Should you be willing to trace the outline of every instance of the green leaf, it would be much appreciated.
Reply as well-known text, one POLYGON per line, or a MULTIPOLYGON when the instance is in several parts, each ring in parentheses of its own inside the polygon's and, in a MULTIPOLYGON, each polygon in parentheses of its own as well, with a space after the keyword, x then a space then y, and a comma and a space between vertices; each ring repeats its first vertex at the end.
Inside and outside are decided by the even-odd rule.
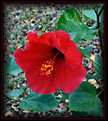
POLYGON ((97 17, 95 12, 92 8, 91 10, 86 10, 82 11, 83 14, 88 17, 95 21, 97 21, 97 17))
POLYGON ((75 117, 87 117, 88 113, 86 112, 80 112, 72 111, 72 115, 75 117))
POLYGON ((38 94, 33 92, 33 93, 27 95, 27 97, 21 102, 19 106, 20 106, 21 109, 28 110, 33 110, 38 112, 39 110, 41 112, 50 110, 57 106, 58 104, 58 102, 55 97, 51 94, 46 95, 42 94, 38 94))
POLYGON ((98 74, 100 77, 101 78, 103 79, 104 72, 103 63, 103 57, 95 57, 95 61, 93 61, 95 66, 95 70, 98 74))
POLYGON ((99 65, 102 66, 103 66, 103 57, 95 57, 95 62, 94 63, 99 65))
POLYGON ((63 95, 62 99, 64 100, 68 99, 70 94, 68 93, 63 93, 63 95))
POLYGON ((90 40, 93 39, 96 35, 96 29, 87 27, 82 21, 79 14, 75 8, 69 8, 65 10, 62 15, 61 14, 57 24, 57 30, 63 30, 70 34, 71 36, 71 40, 76 41, 78 41, 82 39, 88 40, 89 38, 90 40))
POLYGON ((85 49, 80 49, 82 48, 78 47, 78 50, 82 53, 83 57, 90 58, 91 56, 90 52, 89 52, 85 49))
POLYGON ((21 72, 22 72, 21 68, 17 65, 15 61, 15 57, 11 57, 9 64, 8 64, 6 69, 6 73, 11 75, 15 75, 21 72))
POLYGON ((100 33, 103 39, 104 35, 104 9, 99 17, 100 27, 100 33))
POLYGON ((93 48, 93 46, 88 46, 84 48, 86 51, 91 51, 93 48))
POLYGON ((7 74, 7 68, 8 64, 4 63, 3 66, 3 76, 5 77, 7 74))
POLYGON ((10 91, 5 94, 8 98, 13 99, 16 97, 17 97, 23 93, 25 91, 22 89, 14 89, 10 91))
POLYGON ((87 80, 92 79, 100 78, 99 74, 97 73, 95 74, 87 74, 86 76, 87 80))
POLYGON ((95 102, 95 104, 92 110, 90 111, 89 112, 90 115, 94 117, 104 117, 103 105, 101 103, 100 99, 98 97, 95 102))
POLYGON ((103 111, 102 107, 101 109, 102 105, 100 101, 99 103, 99 99, 97 95, 96 96, 96 91, 92 84, 88 83, 90 82, 84 81, 80 84, 80 85, 74 92, 70 94, 69 101, 69 107, 70 111, 78 111, 82 112, 82 111, 86 112, 87 111, 91 111, 95 112, 95 116, 101 117, 101 114, 99 113, 103 112, 103 111))
POLYGON ((89 82, 85 81, 81 83, 79 87, 74 91, 76 92, 71 93, 69 103, 70 110, 77 111, 87 111, 91 109, 92 107, 92 105, 94 105, 95 98, 96 94, 96 92, 94 88, 89 82))

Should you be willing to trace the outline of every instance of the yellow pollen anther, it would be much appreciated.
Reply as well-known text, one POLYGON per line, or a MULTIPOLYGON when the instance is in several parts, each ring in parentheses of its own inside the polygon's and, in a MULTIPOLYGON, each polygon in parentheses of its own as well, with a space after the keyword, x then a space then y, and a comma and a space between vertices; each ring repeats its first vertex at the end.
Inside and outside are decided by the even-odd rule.
POLYGON ((54 61, 59 54, 59 52, 58 53, 56 53, 56 55, 51 59, 46 61, 47 61, 41 65, 41 68, 40 69, 41 69, 41 75, 45 75, 50 77, 51 75, 50 74, 52 73, 52 71, 54 70, 54 67, 53 64, 54 64, 54 61), (50 75, 50 76, 49 75, 50 75))
POLYGON ((45 68, 51 67, 51 65, 46 65, 45 63, 45 68))
POLYGON ((42 74, 41 72, 42 75, 47 75, 51 74, 51 71, 53 71, 53 63, 54 63, 51 59, 50 61, 46 61, 46 63, 44 64, 42 64, 41 69, 42 74))
POLYGON ((42 64, 42 67, 44 67, 44 64, 42 64))
POLYGON ((47 75, 50 74, 51 74, 51 70, 48 70, 46 73, 47 75))

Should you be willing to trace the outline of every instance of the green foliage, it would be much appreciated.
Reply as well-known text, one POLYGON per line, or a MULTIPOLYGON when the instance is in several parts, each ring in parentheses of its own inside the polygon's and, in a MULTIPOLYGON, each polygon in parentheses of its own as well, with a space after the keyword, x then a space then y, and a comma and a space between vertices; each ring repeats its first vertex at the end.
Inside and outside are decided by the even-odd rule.
POLYGON ((88 113, 86 112, 73 111, 72 110, 72 114, 76 117, 87 117, 88 113))
POLYGON ((4 77, 6 74, 15 75, 19 73, 22 72, 21 68, 17 65, 15 61, 15 57, 11 57, 9 63, 8 64, 4 64, 4 77))
POLYGON ((78 46, 78 50, 82 53, 83 57, 90 58, 91 56, 90 52, 86 49, 82 49, 79 47, 78 46))
POLYGON ((67 8, 69 9, 66 9, 60 17, 57 24, 57 30, 63 30, 67 32, 71 35, 71 40, 76 41, 78 41, 82 39, 88 40, 89 39, 93 39, 96 35, 96 29, 87 27, 82 21, 79 14, 76 9, 72 8, 67 8))
POLYGON ((100 78, 99 74, 97 73, 95 74, 87 74, 86 76, 87 80, 92 79, 100 78))
POLYGON ((58 102, 55 97, 51 94, 46 95, 42 94, 38 94, 33 92, 33 93, 27 95, 27 97, 21 102, 19 106, 20 106, 21 109, 28 110, 33 110, 39 112, 37 111, 41 111, 41 112, 50 110, 54 108, 58 105, 58 102))
POLYGON ((82 111, 80 112, 85 111, 83 112, 89 111, 93 111, 91 112, 95 113, 95 117, 103 117, 103 110, 102 105, 96 93, 96 91, 92 84, 88 83, 90 82, 85 81, 83 82, 82 82, 78 88, 72 93, 71 94, 69 98, 69 107, 70 111, 82 111))
MULTIPOLYGON (((101 33, 100 32, 101 36, 104 36, 104 10, 103 10, 100 15, 99 18, 100 25, 100 29, 101 33)), ((102 7, 103 7, 103 6, 102 5, 102 7)), ((101 7, 101 9, 102 9, 102 8, 101 7)), ((100 11, 99 10, 99 12, 100 12, 100 11)))
POLYGON ((24 91, 23 89, 14 89, 10 91, 5 94, 8 98, 12 99, 16 98, 21 95, 24 91))
MULTIPOLYGON (((97 79, 95 78, 103 79, 104 72, 103 65, 103 57, 95 57, 95 62, 93 59, 92 61, 94 62, 96 74, 88 74, 86 75, 87 79, 97 79)), ((90 58, 88 59, 92 60, 90 59, 91 55, 89 51, 94 47, 91 46, 89 46, 87 47, 83 49, 82 50, 79 46, 78 48, 81 53, 82 53, 83 57, 90 58)))
POLYGON ((63 93, 63 95, 62 99, 64 100, 68 99, 70 94, 68 93, 63 93))
POLYGON ((103 106, 99 98, 96 98, 93 109, 90 111, 89 110, 89 114, 93 116, 94 117, 103 117, 104 116, 103 107, 103 106))
POLYGON ((88 46, 84 48, 86 51, 91 51, 93 48, 93 46, 88 46))
POLYGON ((95 12, 92 8, 91 10, 86 10, 82 11, 83 14, 89 18, 95 21, 97 21, 97 17, 95 12))
MULTIPOLYGON (((97 79, 95 78, 103 79, 104 74, 103 63, 103 57, 95 57, 95 62, 93 59, 92 61, 94 62, 96 74, 91 75, 93 74, 88 74, 86 75, 87 79, 94 79, 92 78, 97 79)), ((78 48, 81 53, 82 53, 83 57, 89 58, 90 60, 91 55, 89 51, 94 47, 91 46, 89 46, 87 47, 83 49, 82 50, 79 46, 78 48)))
POLYGON ((102 80, 103 78, 104 73, 103 64, 103 57, 95 57, 94 66, 95 64, 95 70, 100 77, 102 80))

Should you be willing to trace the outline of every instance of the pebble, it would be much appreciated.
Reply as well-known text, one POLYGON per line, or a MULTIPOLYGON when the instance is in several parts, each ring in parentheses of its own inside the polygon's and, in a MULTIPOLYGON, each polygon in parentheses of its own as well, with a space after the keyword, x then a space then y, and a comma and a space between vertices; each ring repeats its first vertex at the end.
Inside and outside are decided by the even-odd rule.
POLYGON ((67 103, 70 101, 67 99, 64 101, 67 103))
POLYGON ((7 117, 13 114, 11 111, 7 111, 4 115, 4 117, 7 117))

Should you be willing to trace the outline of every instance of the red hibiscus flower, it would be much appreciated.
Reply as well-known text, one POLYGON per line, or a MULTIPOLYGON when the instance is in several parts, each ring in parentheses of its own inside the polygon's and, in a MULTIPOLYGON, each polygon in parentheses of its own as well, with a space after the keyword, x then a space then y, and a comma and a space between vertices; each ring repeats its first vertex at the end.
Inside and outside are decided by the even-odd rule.
POLYGON ((83 67, 82 62, 83 57, 80 51, 78 51, 78 49, 75 44, 76 43, 71 40, 70 39, 70 34, 69 34, 64 31, 59 30, 55 32, 54 33, 50 32, 42 34, 40 37, 37 35, 37 31, 33 32, 34 31, 30 31, 27 36, 27 40, 29 41, 26 45, 25 50, 17 49, 14 54, 16 63, 18 64, 25 73, 25 76, 27 80, 27 82, 30 88, 34 90, 34 92, 41 94, 48 94, 55 93, 60 87, 64 92, 65 93, 72 93, 80 84, 84 79, 86 74, 86 69, 83 67))

